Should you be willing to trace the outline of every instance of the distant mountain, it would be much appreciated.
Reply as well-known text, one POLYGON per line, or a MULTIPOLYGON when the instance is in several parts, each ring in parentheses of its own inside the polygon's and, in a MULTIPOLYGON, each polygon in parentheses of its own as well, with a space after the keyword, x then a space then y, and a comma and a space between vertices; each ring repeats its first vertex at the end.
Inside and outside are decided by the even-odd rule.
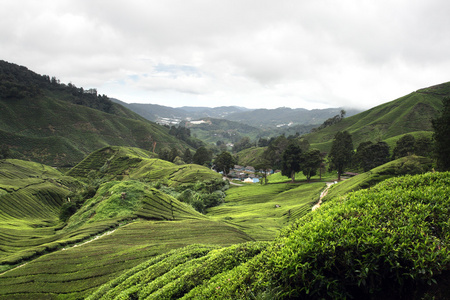
MULTIPOLYGON (((315 125, 320 124, 329 118, 339 114, 343 108, 339 108, 317 109, 309 110, 301 108, 294 109, 282 107, 275 109, 259 109, 251 111, 237 113, 227 116, 227 119, 234 121, 240 122, 257 127, 277 127, 299 125, 315 125)), ((352 109, 346 109, 347 116, 355 115, 361 111, 352 109)))
POLYGON ((437 116, 442 106, 442 98, 446 96, 450 96, 450 82, 422 89, 387 103, 378 106, 348 118, 344 118, 341 122, 305 136, 308 141, 315 147, 327 152, 330 148, 336 132, 347 130, 352 136, 355 149, 361 142, 382 140, 386 141, 392 145, 399 138, 403 135, 409 133, 415 135, 420 135, 431 136, 432 131, 431 120, 437 116))
POLYGON ((181 121, 188 120, 195 120, 205 118, 226 118, 228 115, 240 112, 249 111, 251 110, 242 107, 230 106, 216 107, 212 108, 206 107, 196 107, 186 106, 178 108, 175 108, 154 104, 126 103, 117 99, 111 99, 116 103, 128 108, 146 119, 160 124, 171 125, 179 124, 181 121))
POLYGON ((261 134, 262 130, 245 124, 224 119, 208 118, 202 118, 201 120, 195 121, 184 121, 180 124, 190 129, 191 133, 192 134, 201 140, 208 143, 216 143, 218 140, 226 143, 235 143, 245 136, 249 137, 254 140, 261 134))
MULTIPOLYGON (((135 104, 137 103, 128 104, 116 99, 112 100, 122 105, 139 114, 143 117, 154 122, 170 125, 177 124, 184 120, 197 120, 207 118, 224 119, 249 125, 255 127, 267 129, 285 127, 299 125, 319 125, 327 119, 339 114, 342 108, 317 109, 309 110, 300 108, 294 109, 284 107, 275 109, 250 109, 242 107, 232 106, 226 106, 210 108, 206 107, 196 107, 186 106, 178 108, 174 108, 152 104, 135 104)), ((351 116, 360 112, 359 110, 351 109, 346 109, 347 116, 351 116)))
POLYGON ((76 87, 72 84, 67 85, 59 83, 56 78, 37 74, 24 67, 2 61, 0 61, 0 143, 9 147, 12 157, 31 160, 55 166, 73 165, 79 162, 86 155, 97 149, 108 145, 141 147, 149 150, 174 147, 183 150, 188 147, 185 143, 170 135, 167 128, 151 122, 141 116, 118 104, 114 103, 105 95, 97 95, 95 90, 86 90, 76 87))

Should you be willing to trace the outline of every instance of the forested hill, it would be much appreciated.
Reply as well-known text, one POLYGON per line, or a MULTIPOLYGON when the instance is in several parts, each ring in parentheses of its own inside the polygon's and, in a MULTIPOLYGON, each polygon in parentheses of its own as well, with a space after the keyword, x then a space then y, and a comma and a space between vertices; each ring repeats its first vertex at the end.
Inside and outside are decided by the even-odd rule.
POLYGON ((109 145, 140 147, 149 150, 155 150, 176 148, 182 151, 188 147, 185 143, 170 135, 167 128, 161 126, 151 122, 122 106, 113 102, 105 95, 97 95, 96 90, 86 90, 77 87, 73 84, 66 85, 59 82, 57 78, 37 74, 22 66, 0 61, 0 142, 2 147, 9 147, 9 157, 31 160, 55 166, 74 165, 90 153, 99 148, 109 145))
POLYGON ((448 82, 431 87, 422 89, 387 103, 378 106, 353 116, 343 119, 337 123, 307 135, 304 137, 315 147, 325 151, 329 150, 335 135, 337 131, 347 131, 352 135, 354 146, 357 147, 360 142, 381 140, 392 142, 398 139, 403 135, 409 133, 415 135, 431 135, 432 131, 431 120, 437 117, 442 106, 442 98, 450 95, 450 82, 448 82))
POLYGON ((141 116, 112 101, 105 95, 98 95, 95 89, 85 89, 76 87, 73 83, 66 84, 62 83, 55 77, 51 77, 48 75, 40 75, 22 66, 0 60, 0 99, 4 100, 17 99, 22 99, 26 98, 30 99, 42 97, 50 97, 69 102, 73 104, 85 106, 111 114, 138 120, 145 120, 141 116))

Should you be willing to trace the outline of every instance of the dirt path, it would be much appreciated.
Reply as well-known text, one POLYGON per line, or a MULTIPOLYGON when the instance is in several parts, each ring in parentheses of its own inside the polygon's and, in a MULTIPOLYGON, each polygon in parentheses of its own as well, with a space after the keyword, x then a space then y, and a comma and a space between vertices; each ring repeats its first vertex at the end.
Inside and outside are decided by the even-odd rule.
POLYGON ((322 192, 320 195, 318 203, 316 204, 312 207, 312 211, 313 211, 319 208, 322 202, 323 197, 325 197, 327 195, 328 191, 331 186, 332 185, 336 183, 334 182, 326 182, 327 186, 322 192))

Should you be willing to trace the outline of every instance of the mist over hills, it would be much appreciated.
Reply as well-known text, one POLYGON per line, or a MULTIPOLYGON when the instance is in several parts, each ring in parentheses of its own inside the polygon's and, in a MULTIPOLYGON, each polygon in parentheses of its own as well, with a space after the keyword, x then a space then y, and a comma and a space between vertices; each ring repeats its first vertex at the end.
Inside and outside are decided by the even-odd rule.
MULTIPOLYGON (((140 115, 152 121, 165 124, 177 124, 181 121, 186 120, 198 120, 204 118, 224 119, 241 123, 255 127, 272 128, 290 124, 290 126, 301 125, 315 125, 320 124, 329 118, 339 114, 343 108, 339 108, 317 109, 309 110, 301 108, 294 109, 285 107, 281 107, 276 109, 251 109, 243 107, 231 106, 205 107, 195 107, 187 106, 176 108, 152 104, 143 104, 133 103, 129 104, 116 99, 112 99, 114 102, 119 103, 140 115)), ((352 109, 345 109, 348 117, 360 112, 360 110, 352 109)))

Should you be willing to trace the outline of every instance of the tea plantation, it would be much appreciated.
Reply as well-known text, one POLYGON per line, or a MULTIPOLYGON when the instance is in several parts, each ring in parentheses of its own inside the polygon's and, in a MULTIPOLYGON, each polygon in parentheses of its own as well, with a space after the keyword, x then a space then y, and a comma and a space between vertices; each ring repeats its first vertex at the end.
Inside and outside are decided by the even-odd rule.
POLYGON ((217 173, 197 165, 176 165, 157 159, 149 152, 135 148, 105 147, 93 153, 65 174, 45 165, 17 160, 0 160, 0 299, 289 299, 381 299, 445 299, 450 263, 449 232, 450 173, 431 173, 401 176, 413 170, 426 171, 429 167, 429 160, 418 157, 402 158, 332 186, 319 210, 310 211, 326 186, 325 181, 282 183, 278 177, 270 185, 250 185, 228 188, 217 173), (218 200, 202 213, 195 209, 195 201, 202 201, 205 191, 214 194, 218 200))

